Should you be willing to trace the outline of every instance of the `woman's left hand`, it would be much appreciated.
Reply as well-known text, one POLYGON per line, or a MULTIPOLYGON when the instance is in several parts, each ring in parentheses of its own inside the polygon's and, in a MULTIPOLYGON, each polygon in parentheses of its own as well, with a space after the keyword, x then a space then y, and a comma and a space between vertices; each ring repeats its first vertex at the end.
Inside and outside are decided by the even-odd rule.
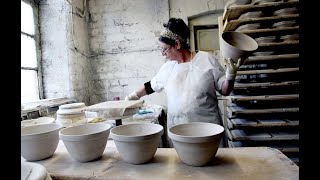
POLYGON ((227 68, 226 69, 226 79, 229 80, 234 80, 236 76, 238 68, 240 67, 242 60, 240 57, 236 63, 235 64, 231 58, 226 59, 228 60, 225 59, 227 68))

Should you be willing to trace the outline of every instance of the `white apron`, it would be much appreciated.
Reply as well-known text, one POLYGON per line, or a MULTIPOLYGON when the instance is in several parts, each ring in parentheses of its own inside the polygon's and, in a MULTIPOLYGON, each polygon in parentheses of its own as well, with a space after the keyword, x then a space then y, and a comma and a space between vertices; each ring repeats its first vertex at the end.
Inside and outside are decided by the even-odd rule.
POLYGON ((218 103, 215 91, 221 90, 221 85, 225 78, 225 74, 223 69, 216 59, 214 58, 207 52, 199 51, 195 56, 192 61, 178 64, 176 61, 168 61, 161 67, 158 73, 151 81, 151 87, 156 92, 160 92, 164 89, 167 95, 168 108, 167 113, 167 130, 174 125, 191 122, 208 122, 218 124, 222 123, 218 108, 218 103))

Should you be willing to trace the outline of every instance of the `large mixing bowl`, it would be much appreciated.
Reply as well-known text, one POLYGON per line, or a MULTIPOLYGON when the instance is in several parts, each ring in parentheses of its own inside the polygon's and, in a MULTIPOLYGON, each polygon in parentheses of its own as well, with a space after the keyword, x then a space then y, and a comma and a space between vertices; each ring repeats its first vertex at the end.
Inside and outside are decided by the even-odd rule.
POLYGON ((219 147, 220 142, 223 136, 224 131, 223 127, 217 124, 200 122, 193 122, 191 123, 181 124, 173 126, 169 128, 168 135, 172 141, 174 147, 178 155, 182 162, 189 165, 194 166, 203 166, 207 164, 215 155, 219 147))
POLYGON ((243 33, 232 31, 227 31, 222 33, 221 38, 221 42, 220 47, 223 58, 226 59, 230 58, 234 61, 232 62, 237 62, 240 57, 243 61, 250 55, 250 54, 258 48, 258 44, 254 39, 247 35, 243 33))
POLYGON ((118 126, 111 129, 111 138, 113 139, 122 159, 127 162, 133 164, 140 164, 145 163, 152 159, 158 147, 160 142, 160 138, 163 133, 163 128, 160 124, 144 123, 136 123, 134 124, 130 124, 118 126))
POLYGON ((95 160, 102 156, 106 146, 111 127, 111 125, 104 123, 96 123, 92 124, 86 124, 74 126, 69 127, 61 130, 59 133, 60 138, 63 142, 68 152, 72 158, 80 162, 86 162, 95 160))
POLYGON ((53 123, 52 124, 48 124, 38 125, 26 127, 21 127, 21 156, 28 161, 34 161, 41 160, 47 158, 48 158, 53 155, 57 147, 59 140, 59 130, 63 127, 59 124, 53 123))

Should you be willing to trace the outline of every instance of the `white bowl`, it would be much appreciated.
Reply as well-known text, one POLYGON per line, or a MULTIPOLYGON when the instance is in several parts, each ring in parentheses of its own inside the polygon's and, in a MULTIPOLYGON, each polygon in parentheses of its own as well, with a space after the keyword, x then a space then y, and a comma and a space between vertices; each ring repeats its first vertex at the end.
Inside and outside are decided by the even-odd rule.
POLYGON ((52 179, 44 166, 40 164, 28 162, 23 162, 22 160, 21 165, 21 180, 52 180, 52 179))
POLYGON ((113 139, 122 159, 127 162, 133 164, 140 164, 145 163, 152 159, 158 147, 160 142, 160 138, 163 133, 163 128, 160 124, 144 123, 136 123, 134 124, 130 124, 118 126, 111 129, 111 138, 113 139))
POLYGON ((188 123, 176 125, 169 128, 168 134, 181 161, 188 165, 195 166, 203 166, 207 164, 215 155, 219 147, 220 142, 223 136, 224 131, 223 127, 217 124, 200 122, 191 122, 193 123, 188 123))
POLYGON ((227 31, 222 33, 221 38, 221 42, 220 47, 222 56, 226 59, 230 58, 234 61, 232 62, 237 62, 240 57, 244 60, 254 51, 258 48, 258 45, 256 41, 251 37, 245 34, 238 32, 231 31, 227 31))
POLYGON ((59 140, 59 134, 58 136, 59 130, 63 127, 59 124, 54 123, 50 124, 38 125, 26 127, 21 127, 21 156, 28 161, 35 161, 45 159, 53 155, 57 147, 59 140))
POLYGON ((64 129, 60 130, 59 135, 60 138, 63 142, 67 150, 71 157, 77 161, 82 162, 86 162, 95 160, 102 156, 106 146, 111 127, 111 125, 104 123, 95 123, 93 124, 86 124, 68 127, 64 129))
POLYGON ((52 117, 39 117, 39 118, 27 120, 22 120, 21 122, 21 126, 24 127, 37 125, 46 124, 50 124, 55 122, 55 119, 52 117))

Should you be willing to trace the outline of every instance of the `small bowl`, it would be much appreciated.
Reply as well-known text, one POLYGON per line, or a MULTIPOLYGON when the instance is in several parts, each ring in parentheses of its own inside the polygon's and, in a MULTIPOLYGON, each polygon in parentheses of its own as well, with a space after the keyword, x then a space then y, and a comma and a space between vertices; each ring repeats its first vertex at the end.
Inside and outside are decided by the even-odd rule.
POLYGON ((290 27, 294 27, 298 24, 297 23, 295 20, 291 20, 289 21, 281 21, 273 24, 272 27, 275 28, 279 28, 290 27))
POLYGON ((144 123, 136 123, 132 124, 122 125, 112 128, 110 135, 114 142, 121 156, 124 161, 133 164, 142 164, 147 162, 151 160, 156 152, 157 148, 160 143, 160 138, 163 133, 163 128, 160 124, 144 123))
POLYGON ((220 143, 224 134, 224 128, 220 125, 211 123, 195 122, 189 123, 181 124, 173 126, 168 130, 168 134, 181 161, 188 165, 193 166, 204 166, 215 156, 217 151, 220 143))
POLYGON ((239 58, 243 59, 244 60, 254 51, 258 48, 258 45, 256 41, 251 37, 243 33, 230 31, 227 31, 222 33, 221 38, 221 47, 220 45, 222 57, 226 59, 231 58, 233 62, 237 62, 239 58))
POLYGON ((264 51, 260 52, 254 52, 253 55, 256 56, 264 56, 273 55, 276 53, 273 51, 264 51))
POLYGON ((45 124, 26 127, 21 127, 21 156, 28 161, 36 161, 48 158, 52 156, 56 150, 59 140, 59 130, 63 127, 59 124, 54 123, 50 124, 45 124))
POLYGON ((276 41, 276 36, 267 36, 263 37, 255 38, 256 42, 259 44, 264 43, 268 43, 276 41))
POLYGON ((276 11, 274 11, 273 15, 277 16, 288 15, 292 14, 296 14, 298 13, 298 9, 295 7, 291 7, 293 8, 286 8, 280 9, 276 11))
POLYGON ((260 23, 256 23, 252 24, 247 24, 239 26, 235 31, 239 31, 252 30, 258 29, 262 26, 261 25, 260 23))
POLYGON ((299 40, 299 34, 292 34, 288 35, 285 35, 280 37, 280 39, 284 42, 290 41, 299 40))
POLYGON ((254 5, 268 4, 271 4, 282 0, 255 0, 254 5))
POLYGON ((94 123, 92 124, 84 124, 70 127, 63 129, 59 132, 59 137, 63 142, 68 152, 73 159, 80 162, 86 162, 95 160, 102 156, 106 146, 111 127, 111 125, 104 123, 94 123))
POLYGON ((262 11, 255 11, 251 12, 248 12, 243 14, 238 18, 239 20, 242 19, 253 18, 262 17, 263 15, 262 11))

